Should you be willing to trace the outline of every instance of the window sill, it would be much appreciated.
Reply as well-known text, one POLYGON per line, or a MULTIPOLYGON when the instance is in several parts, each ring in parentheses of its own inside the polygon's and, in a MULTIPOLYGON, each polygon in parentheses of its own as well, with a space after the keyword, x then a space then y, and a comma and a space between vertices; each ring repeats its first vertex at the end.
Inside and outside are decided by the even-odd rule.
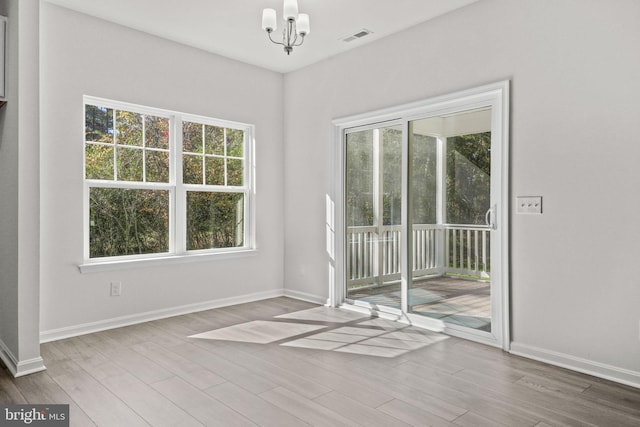
POLYGON ((243 250, 224 252, 198 254, 180 255, 169 255, 150 258, 132 259, 108 261, 87 262, 78 266, 81 273, 87 273, 118 270, 129 269, 187 263, 212 261, 237 258, 257 255, 257 249, 243 249, 243 250))

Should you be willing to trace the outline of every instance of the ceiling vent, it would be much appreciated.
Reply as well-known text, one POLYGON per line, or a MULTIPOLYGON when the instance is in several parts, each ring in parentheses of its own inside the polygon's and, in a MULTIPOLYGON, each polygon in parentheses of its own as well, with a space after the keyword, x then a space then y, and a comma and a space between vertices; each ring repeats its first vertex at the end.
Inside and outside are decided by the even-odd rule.
POLYGON ((346 42, 350 42, 355 40, 360 39, 369 35, 372 34, 372 31, 365 29, 361 29, 354 33, 347 36, 341 38, 342 41, 346 42))

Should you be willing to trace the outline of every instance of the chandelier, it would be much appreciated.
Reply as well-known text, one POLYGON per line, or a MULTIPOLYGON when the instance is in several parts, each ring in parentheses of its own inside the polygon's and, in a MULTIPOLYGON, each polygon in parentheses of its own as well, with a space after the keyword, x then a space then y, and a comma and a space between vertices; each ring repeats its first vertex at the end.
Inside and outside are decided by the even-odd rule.
POLYGON ((271 42, 283 46, 286 53, 290 55, 294 47, 302 45, 304 41, 305 36, 310 33, 309 14, 298 13, 298 7, 297 0, 284 0, 283 17, 286 22, 282 35, 282 41, 280 42, 273 39, 272 34, 277 28, 277 17, 275 9, 268 8, 263 10, 262 21, 262 29, 266 31, 271 42))

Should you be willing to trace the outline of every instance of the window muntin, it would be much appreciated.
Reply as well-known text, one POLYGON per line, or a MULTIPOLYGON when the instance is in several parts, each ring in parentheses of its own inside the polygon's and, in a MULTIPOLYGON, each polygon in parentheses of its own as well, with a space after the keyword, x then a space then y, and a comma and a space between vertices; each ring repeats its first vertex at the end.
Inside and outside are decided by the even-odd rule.
POLYGON ((114 109, 85 103, 85 178, 90 179, 137 182, 156 182, 169 183, 170 160, 169 135, 170 127, 169 118, 142 114, 130 111, 114 109))
POLYGON ((217 186, 231 186, 242 187, 244 179, 244 130, 209 125, 202 123, 184 121, 182 125, 183 145, 183 183, 188 184, 201 184, 217 186))
POLYGON ((85 260, 92 261, 155 257, 160 256, 224 252, 252 249, 253 241, 249 217, 251 200, 248 147, 251 142, 252 127, 248 125, 182 114, 89 97, 85 97, 85 134, 85 260))

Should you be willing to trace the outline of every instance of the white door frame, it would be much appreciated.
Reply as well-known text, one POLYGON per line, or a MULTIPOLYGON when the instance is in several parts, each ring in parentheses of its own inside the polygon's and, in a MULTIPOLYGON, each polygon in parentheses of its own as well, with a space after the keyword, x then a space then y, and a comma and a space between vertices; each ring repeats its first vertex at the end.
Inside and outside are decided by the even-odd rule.
MULTIPOLYGON (((405 123, 405 134, 408 121, 484 107, 491 107, 492 159, 498 166, 491 174, 492 199, 491 206, 495 206, 495 233, 492 237, 492 286, 491 290, 492 324, 491 333, 450 326, 442 327, 442 323, 417 315, 390 309, 388 313, 405 322, 499 347, 508 351, 510 346, 509 261, 509 175, 509 81, 507 80, 427 99, 421 101, 334 120, 334 138, 332 158, 332 193, 328 199, 328 228, 331 232, 332 256, 329 291, 329 304, 335 307, 345 305, 345 208, 344 204, 345 166, 345 152, 344 137, 346 129, 399 120, 405 123)), ((405 272, 402 278, 402 288, 406 291, 411 276, 405 272)), ((403 221, 403 241, 407 242, 407 223, 403 221)), ((402 158, 406 166, 409 157, 405 152, 402 158)), ((403 197, 407 190, 403 187, 403 197)), ((406 259, 406 249, 402 252, 406 259)), ((408 151, 406 143, 403 150, 408 151)))

